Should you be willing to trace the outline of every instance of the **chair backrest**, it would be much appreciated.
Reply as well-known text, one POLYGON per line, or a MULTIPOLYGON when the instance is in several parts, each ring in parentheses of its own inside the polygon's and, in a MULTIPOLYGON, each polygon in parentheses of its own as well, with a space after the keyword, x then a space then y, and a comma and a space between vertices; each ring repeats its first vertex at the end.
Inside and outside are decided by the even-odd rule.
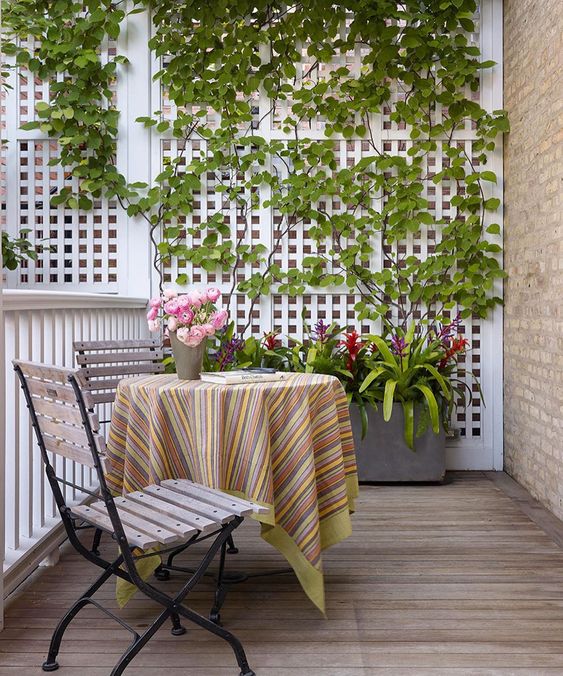
POLYGON ((132 376, 156 374, 164 372, 166 366, 162 363, 163 353, 160 342, 156 340, 141 340, 85 341, 77 341, 73 343, 77 364, 80 368, 85 390, 90 393, 92 402, 96 404, 113 403, 115 399, 117 387, 121 379, 132 376))
POLYGON ((90 393, 81 391, 80 372, 68 369, 24 361, 14 360, 13 364, 21 384, 35 429, 45 465, 50 464, 45 451, 49 451, 92 468, 103 469, 106 450, 105 439, 99 432, 99 423, 97 415, 89 410, 93 407, 90 393))

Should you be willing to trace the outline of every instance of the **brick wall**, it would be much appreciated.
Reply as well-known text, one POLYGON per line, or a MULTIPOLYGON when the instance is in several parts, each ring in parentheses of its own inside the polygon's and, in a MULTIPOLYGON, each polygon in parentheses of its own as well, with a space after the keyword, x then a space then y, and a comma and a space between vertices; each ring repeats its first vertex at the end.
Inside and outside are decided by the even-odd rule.
POLYGON ((504 0, 504 87, 505 107, 509 112, 511 131, 505 140, 505 266, 509 276, 505 288, 505 470, 559 517, 563 519, 563 227, 562 223, 563 85, 563 2, 559 0, 504 0))

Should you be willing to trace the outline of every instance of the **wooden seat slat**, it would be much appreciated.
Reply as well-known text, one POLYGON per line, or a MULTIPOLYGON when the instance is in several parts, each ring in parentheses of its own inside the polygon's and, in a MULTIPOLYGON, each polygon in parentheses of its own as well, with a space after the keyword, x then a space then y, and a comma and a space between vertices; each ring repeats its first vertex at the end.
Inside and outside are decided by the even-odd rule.
POLYGON ((215 530, 219 527, 217 523, 202 516, 196 515, 190 511, 182 508, 175 504, 141 491, 137 491, 132 493, 127 494, 127 498, 134 501, 148 506, 158 512, 172 517, 181 519, 182 521, 203 533, 207 533, 211 531, 215 530))
POLYGON ((119 350, 139 348, 159 348, 161 344, 160 340, 156 339, 136 339, 132 340, 93 341, 75 341, 73 344, 74 351, 86 352, 88 351, 111 350, 119 350))
POLYGON ((240 501, 231 500, 227 494, 219 495, 205 490, 205 488, 192 484, 180 479, 176 480, 165 480, 161 482, 161 486, 168 488, 188 497, 193 498, 208 505, 220 508, 238 516, 246 516, 253 513, 253 508, 249 502, 246 507, 241 506, 240 501))
POLYGON ((186 496, 181 493, 162 486, 148 486, 144 491, 147 493, 163 499, 211 520, 218 524, 222 524, 231 520, 235 516, 234 512, 226 510, 217 506, 213 506, 191 497, 186 496))
MULTIPOLYGON (((95 467, 94 461, 91 452, 89 448, 83 448, 54 437, 44 435, 43 440, 47 450, 89 467, 95 467)), ((105 458, 100 457, 103 466, 105 458)))
MULTIPOLYGON (((27 384, 31 394, 36 397, 43 397, 51 399, 54 401, 64 402, 77 408, 76 403, 76 396, 71 385, 45 380, 39 380, 32 378, 27 378, 27 384)), ((84 392, 84 400, 87 408, 93 407, 91 396, 88 392, 84 392)))
POLYGON ((76 355, 76 362, 81 365, 123 362, 142 362, 149 361, 149 362, 161 360, 163 356, 162 350, 153 350, 155 351, 135 352, 103 353, 81 354, 76 355))
POLYGON ((231 495, 225 491, 213 488, 192 482, 191 480, 185 479, 178 479, 182 484, 195 487, 210 494, 224 498, 228 497, 228 499, 237 503, 242 509, 250 506, 255 513, 262 514, 268 513, 270 511, 268 507, 261 506, 258 503, 231 495))
MULTIPOLYGON (((93 509, 87 505, 79 505, 71 507, 71 513, 75 516, 103 530, 112 534, 114 533, 113 525, 109 517, 93 509)), ((124 524, 123 528, 129 544, 142 549, 147 549, 159 545, 158 541, 144 533, 124 524)))
POLYGON ((168 530, 177 534, 177 536, 183 539, 191 536, 199 532, 196 528, 183 522, 181 518, 173 518, 156 511, 145 504, 129 500, 127 496, 114 498, 114 502, 118 507, 120 514, 124 510, 132 513, 150 521, 151 523, 160 524, 168 530))
MULTIPOLYGON (((118 513, 121 520, 124 525, 129 526, 137 531, 145 534, 157 540, 159 544, 167 545, 171 543, 179 540, 179 536, 175 533, 168 530, 161 525, 153 523, 137 515, 130 511, 123 510, 118 507, 118 513)), ((93 509, 104 515, 108 514, 106 506, 102 500, 88 505, 93 509)))
MULTIPOLYGON (((66 405, 48 401, 38 397, 34 402, 34 406, 37 414, 43 417, 47 416, 58 420, 72 423, 78 426, 82 426, 82 416, 79 409, 70 405, 66 405)), ((96 432, 99 430, 99 422, 96 413, 90 413, 89 416, 91 426, 93 431, 96 432)))
POLYGON ((164 365, 160 363, 142 363, 138 364, 130 363, 131 364, 94 367, 83 367, 83 374, 87 379, 105 376, 113 376, 122 375, 120 376, 139 374, 150 374, 164 371, 164 365))

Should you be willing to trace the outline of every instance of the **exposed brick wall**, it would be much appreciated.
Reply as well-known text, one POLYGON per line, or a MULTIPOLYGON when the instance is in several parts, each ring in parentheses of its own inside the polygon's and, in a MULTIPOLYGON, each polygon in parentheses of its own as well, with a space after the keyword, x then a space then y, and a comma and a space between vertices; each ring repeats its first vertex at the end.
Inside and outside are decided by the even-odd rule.
POLYGON ((505 140, 505 265, 509 276, 505 288, 505 469, 558 517, 563 518, 563 234, 561 197, 563 172, 563 2, 559 0, 504 0, 504 95, 512 129, 505 140))

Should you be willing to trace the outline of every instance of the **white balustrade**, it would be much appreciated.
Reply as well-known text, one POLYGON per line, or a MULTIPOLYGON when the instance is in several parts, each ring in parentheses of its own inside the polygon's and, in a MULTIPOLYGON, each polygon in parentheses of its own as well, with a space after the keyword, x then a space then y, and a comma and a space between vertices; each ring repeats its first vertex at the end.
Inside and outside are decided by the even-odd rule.
MULTIPOLYGON (((29 290, 3 290, 3 304, 5 328, 5 521, 4 596, 8 594, 44 559, 50 556, 65 537, 50 489, 46 481, 38 447, 33 436, 27 409, 11 363, 12 359, 21 359, 74 368, 73 340, 102 340, 143 338, 147 336, 145 316, 146 300, 112 295, 29 290)), ((58 457, 55 461, 58 473, 74 483, 87 487, 96 484, 92 470, 58 457)), ((70 502, 79 501, 86 496, 67 486, 65 498, 70 502)))

